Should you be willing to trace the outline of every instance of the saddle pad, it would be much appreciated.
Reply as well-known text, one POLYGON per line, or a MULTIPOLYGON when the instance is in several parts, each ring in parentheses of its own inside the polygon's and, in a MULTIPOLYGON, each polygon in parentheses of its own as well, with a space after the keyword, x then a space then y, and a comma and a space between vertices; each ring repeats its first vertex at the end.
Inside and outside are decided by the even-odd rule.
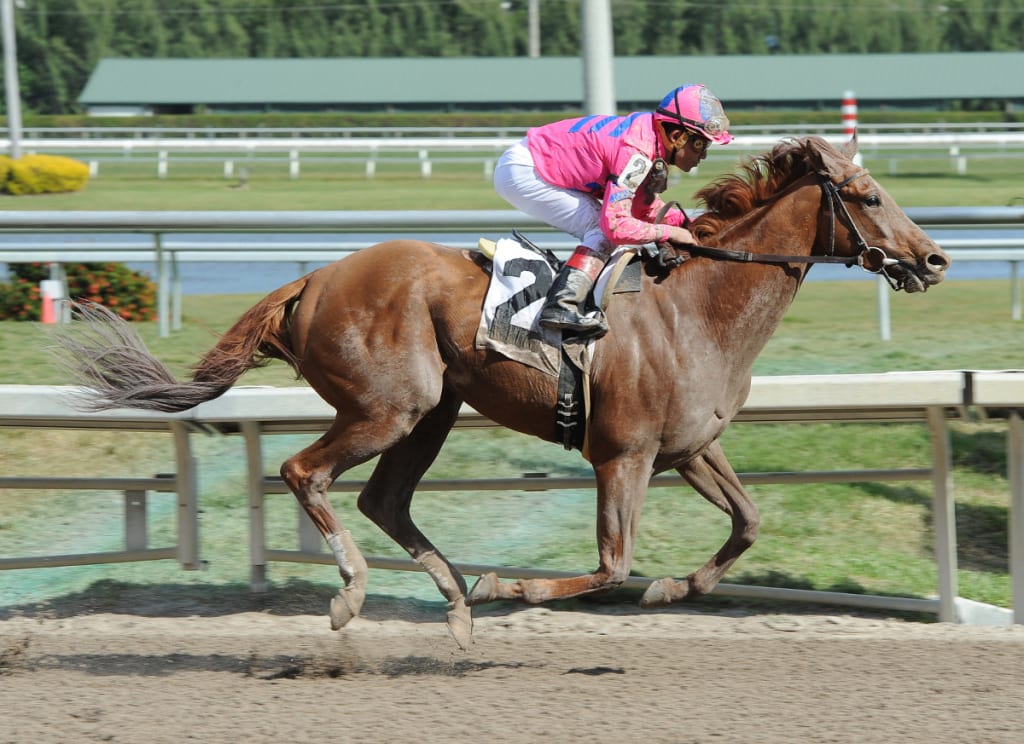
MULTIPOLYGON (((554 270, 545 256, 513 239, 503 238, 493 244, 493 269, 475 341, 476 347, 492 349, 511 359, 524 363, 554 376, 559 375, 561 338, 560 331, 542 328, 539 324, 539 315, 554 277, 554 270)), ((630 250, 623 250, 614 256, 598 280, 595 290, 595 300, 600 304, 602 295, 611 286, 611 293, 639 291, 639 261, 630 250)), ((567 346, 585 346, 592 350, 593 340, 584 343, 572 342, 567 346)), ((489 243, 487 253, 491 253, 489 243)))
POLYGON ((511 239, 504 238, 497 241, 493 261, 493 270, 475 341, 476 348, 492 349, 509 358, 531 366, 553 376, 559 374, 561 337, 560 331, 540 327, 538 318, 554 276, 554 271, 545 257, 511 239))

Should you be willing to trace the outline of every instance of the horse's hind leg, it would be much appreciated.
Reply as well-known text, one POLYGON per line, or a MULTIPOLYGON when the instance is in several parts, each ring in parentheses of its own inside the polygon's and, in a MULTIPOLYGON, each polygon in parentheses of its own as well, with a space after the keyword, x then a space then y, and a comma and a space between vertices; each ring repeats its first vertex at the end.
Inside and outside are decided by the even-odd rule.
POLYGON ((338 518, 327 497, 328 489, 341 472, 371 459, 406 433, 408 427, 397 420, 383 421, 356 420, 339 414, 327 433, 314 443, 285 462, 281 468, 281 475, 332 550, 345 585, 331 603, 330 613, 332 628, 336 630, 345 625, 360 612, 364 601, 368 567, 365 560, 349 533, 338 518))
POLYGON ((550 579, 522 579, 512 583, 499 581, 495 573, 481 575, 469 594, 469 604, 474 605, 501 599, 522 601, 532 604, 578 596, 615 588, 625 581, 630 569, 641 510, 651 474, 651 459, 646 456, 622 456, 595 466, 598 499, 597 528, 599 567, 592 573, 573 577, 550 579))
POLYGON ((415 487, 436 457, 457 418, 461 399, 446 390, 438 406, 417 423, 410 435, 383 453, 370 479, 358 499, 359 509, 411 555, 432 578, 449 603, 448 629, 460 647, 467 648, 471 640, 472 628, 471 612, 466 603, 467 586, 461 574, 434 546, 418 528, 411 518, 410 507, 415 487))
POLYGON ((729 538, 710 561, 682 581, 667 578, 652 583, 641 600, 641 607, 663 606, 690 596, 697 596, 709 593, 743 552, 752 545, 758 535, 759 523, 758 510, 747 494, 724 454, 717 440, 701 455, 692 460, 678 471, 700 494, 731 517, 732 529, 729 538))

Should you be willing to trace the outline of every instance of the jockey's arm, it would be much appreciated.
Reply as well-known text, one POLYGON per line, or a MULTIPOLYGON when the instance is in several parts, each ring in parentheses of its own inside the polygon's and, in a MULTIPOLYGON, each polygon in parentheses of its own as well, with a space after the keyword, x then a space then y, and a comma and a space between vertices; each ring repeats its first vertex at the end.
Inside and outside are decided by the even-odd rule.
POLYGON ((664 203, 656 197, 651 198, 641 191, 631 190, 611 180, 606 186, 601 211, 601 228, 608 239, 615 245, 640 245, 669 241, 675 243, 693 243, 694 239, 685 226, 690 222, 682 210, 673 208, 668 210, 661 224, 654 224, 658 213, 664 203))
POLYGON ((689 217, 676 201, 668 205, 656 196, 651 197, 649 204, 646 204, 642 193, 638 193, 634 201, 634 212, 638 218, 655 223, 660 223, 688 229, 691 221, 689 217))

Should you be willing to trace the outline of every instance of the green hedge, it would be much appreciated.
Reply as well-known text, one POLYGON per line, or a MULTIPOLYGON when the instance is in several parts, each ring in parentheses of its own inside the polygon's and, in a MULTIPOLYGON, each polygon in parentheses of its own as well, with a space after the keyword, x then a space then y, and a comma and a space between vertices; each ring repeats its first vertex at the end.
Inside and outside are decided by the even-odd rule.
MULTIPOLYGON (((75 300, 88 300, 102 304, 130 321, 150 321, 156 319, 156 284, 147 276, 118 263, 65 264, 69 296, 75 300)), ((50 277, 48 265, 43 263, 9 264, 11 281, 0 284, 0 320, 38 321, 41 317, 40 281, 50 277)))

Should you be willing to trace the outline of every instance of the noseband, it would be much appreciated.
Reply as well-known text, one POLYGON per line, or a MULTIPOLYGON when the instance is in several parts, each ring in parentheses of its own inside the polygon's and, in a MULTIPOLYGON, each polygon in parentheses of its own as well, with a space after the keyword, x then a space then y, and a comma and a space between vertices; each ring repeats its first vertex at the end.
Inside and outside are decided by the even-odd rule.
POLYGON ((889 258, 881 248, 867 245, 841 197, 840 190, 853 181, 868 174, 866 170, 851 175, 837 184, 821 173, 820 183, 824 202, 829 213, 829 245, 826 257, 834 257, 836 212, 840 213, 842 219, 853 235, 853 243, 857 251, 854 257, 843 260, 847 266, 857 265, 867 272, 883 276, 894 290, 902 288, 899 280, 889 274, 888 268, 899 263, 897 259, 889 258))

